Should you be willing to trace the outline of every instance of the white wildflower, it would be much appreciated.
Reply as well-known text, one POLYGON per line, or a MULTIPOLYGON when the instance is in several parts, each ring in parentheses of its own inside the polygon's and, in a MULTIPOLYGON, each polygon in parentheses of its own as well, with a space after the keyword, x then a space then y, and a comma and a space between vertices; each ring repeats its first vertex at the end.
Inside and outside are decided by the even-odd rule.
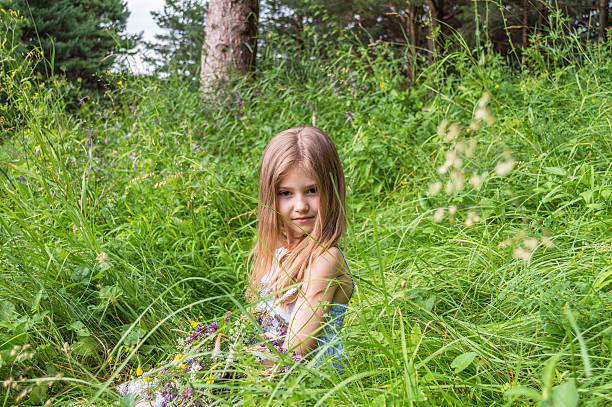
POLYGON ((488 92, 484 92, 478 102, 478 107, 481 108, 485 108, 488 103, 490 99, 490 93, 488 92))
POLYGON ((525 261, 529 261, 531 257, 531 252, 521 247, 516 247, 513 251, 513 256, 518 259, 524 260, 525 261))
POLYGON ((454 190, 460 191, 459 190, 463 189, 463 188, 465 184, 465 174, 461 171, 452 171, 450 175, 451 180, 454 185, 454 190))
POLYGON ((441 190, 442 189, 442 185, 440 181, 438 181, 431 184, 430 183, 429 190, 429 194, 433 196, 437 195, 441 190))
POLYGON ((446 142, 450 142, 456 138, 458 136, 460 128, 459 127, 457 124, 452 124, 449 128, 447 133, 445 139, 446 142))
POLYGON ((472 211, 468 211, 467 216, 465 223, 466 226, 469 227, 477 223, 482 219, 480 217, 476 212, 472 211))
POLYGON ((544 236, 542 239, 542 244, 548 248, 550 248, 554 247, 554 243, 552 241, 549 237, 544 236))
POLYGON ((444 217, 445 213, 445 209, 443 208, 439 208, 435 211, 434 218, 434 222, 438 223, 442 221, 444 217))
POLYGON ((510 158, 511 159, 509 159, 505 161, 501 161, 496 165, 495 169, 496 173, 500 176, 505 176, 509 174, 513 169, 515 164, 514 160, 510 158))
POLYGON ((452 163, 447 161, 439 168, 438 169, 438 173, 443 174, 447 172, 450 167, 450 166, 452 163))
POLYGON ((469 180, 470 184, 475 188, 478 189, 481 187, 482 183, 482 179, 479 175, 475 174, 471 176, 469 180))
POLYGON ((535 237, 531 237, 529 238, 528 238, 523 241, 523 245, 528 249, 532 250, 536 248, 538 244, 538 239, 534 238, 535 237))
POLYGON ((100 252, 97 257, 97 260, 100 265, 103 265, 107 263, 108 259, 108 257, 106 253, 104 252, 100 252))
POLYGON ((445 119, 438 125, 437 129, 437 133, 439 137, 442 137, 444 134, 446 130, 448 123, 449 122, 445 119))

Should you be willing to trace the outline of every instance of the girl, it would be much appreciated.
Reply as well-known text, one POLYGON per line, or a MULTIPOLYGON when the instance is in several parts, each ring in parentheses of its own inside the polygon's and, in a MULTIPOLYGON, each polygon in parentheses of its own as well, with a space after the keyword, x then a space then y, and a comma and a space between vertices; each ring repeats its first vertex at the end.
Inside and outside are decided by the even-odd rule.
MULTIPOLYGON (((250 273, 248 297, 257 302, 258 320, 267 338, 284 352, 291 352, 299 357, 313 354, 317 365, 327 364, 340 370, 347 359, 339 335, 348 303, 355 289, 344 255, 336 245, 345 230, 345 182, 339 158, 335 146, 327 134, 315 127, 296 127, 277 134, 265 147, 260 168, 257 242, 249 257, 250 273)), ((135 386, 143 382, 129 382, 127 389, 120 389, 121 393, 144 394, 135 386)), ((269 373, 278 369, 270 359, 263 357, 261 362, 271 367, 269 373)), ((260 355, 269 348, 257 345, 245 350, 256 351, 260 355)), ((136 407, 163 405, 157 402, 140 401, 136 407)))
POLYGON ((277 134, 265 148, 260 168, 258 222, 258 240, 249 257, 252 268, 249 290, 260 291, 262 296, 272 296, 258 305, 269 313, 269 318, 261 324, 269 336, 282 342, 282 350, 305 355, 321 347, 317 362, 330 361, 338 368, 345 358, 343 347, 338 335, 343 323, 346 308, 355 288, 342 252, 336 245, 345 230, 345 184, 342 168, 335 146, 327 134, 315 127, 296 127, 277 134))

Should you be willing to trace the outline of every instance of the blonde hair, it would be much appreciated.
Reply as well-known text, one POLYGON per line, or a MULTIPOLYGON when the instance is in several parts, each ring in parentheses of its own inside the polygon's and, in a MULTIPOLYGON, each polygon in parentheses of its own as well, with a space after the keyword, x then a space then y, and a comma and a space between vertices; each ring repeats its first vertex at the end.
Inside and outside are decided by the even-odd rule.
POLYGON ((270 292, 275 293, 275 300, 280 300, 282 306, 294 301, 297 297, 299 289, 292 293, 286 291, 295 284, 303 282, 306 272, 315 259, 337 244, 346 229, 345 210, 345 181, 337 150, 329 136, 317 127, 295 127, 279 133, 271 139, 265 148, 260 166, 257 241, 249 256, 250 274, 250 298, 254 299, 264 276, 268 274, 266 282, 270 292), (276 210, 279 182, 291 167, 299 167, 311 173, 316 180, 319 199, 319 210, 312 233, 285 254, 282 261, 275 264, 274 254, 278 249, 286 244, 286 238, 283 233, 283 219, 276 210))

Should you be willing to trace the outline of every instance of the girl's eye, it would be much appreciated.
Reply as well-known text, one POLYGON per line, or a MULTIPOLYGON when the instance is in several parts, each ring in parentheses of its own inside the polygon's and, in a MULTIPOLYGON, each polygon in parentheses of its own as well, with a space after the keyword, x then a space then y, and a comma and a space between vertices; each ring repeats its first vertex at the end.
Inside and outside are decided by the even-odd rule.
POLYGON ((290 195, 290 191, 282 190, 280 192, 279 190, 279 195, 283 196, 285 197, 290 195))

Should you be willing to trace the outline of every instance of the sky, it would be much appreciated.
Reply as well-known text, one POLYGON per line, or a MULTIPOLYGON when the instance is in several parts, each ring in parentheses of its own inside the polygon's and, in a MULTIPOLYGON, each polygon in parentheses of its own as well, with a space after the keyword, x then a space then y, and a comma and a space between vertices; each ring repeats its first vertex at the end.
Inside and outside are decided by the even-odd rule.
MULTIPOLYGON (((127 24, 127 33, 134 34, 143 31, 143 41, 154 41, 154 35, 161 32, 161 29, 157 26, 150 13, 152 11, 161 11, 166 0, 127 0, 127 6, 130 12, 127 24)), ((136 55, 133 62, 130 61, 133 71, 139 73, 144 73, 148 71, 148 67, 144 65, 140 56, 136 55)), ((139 48, 139 55, 147 51, 139 48)))

